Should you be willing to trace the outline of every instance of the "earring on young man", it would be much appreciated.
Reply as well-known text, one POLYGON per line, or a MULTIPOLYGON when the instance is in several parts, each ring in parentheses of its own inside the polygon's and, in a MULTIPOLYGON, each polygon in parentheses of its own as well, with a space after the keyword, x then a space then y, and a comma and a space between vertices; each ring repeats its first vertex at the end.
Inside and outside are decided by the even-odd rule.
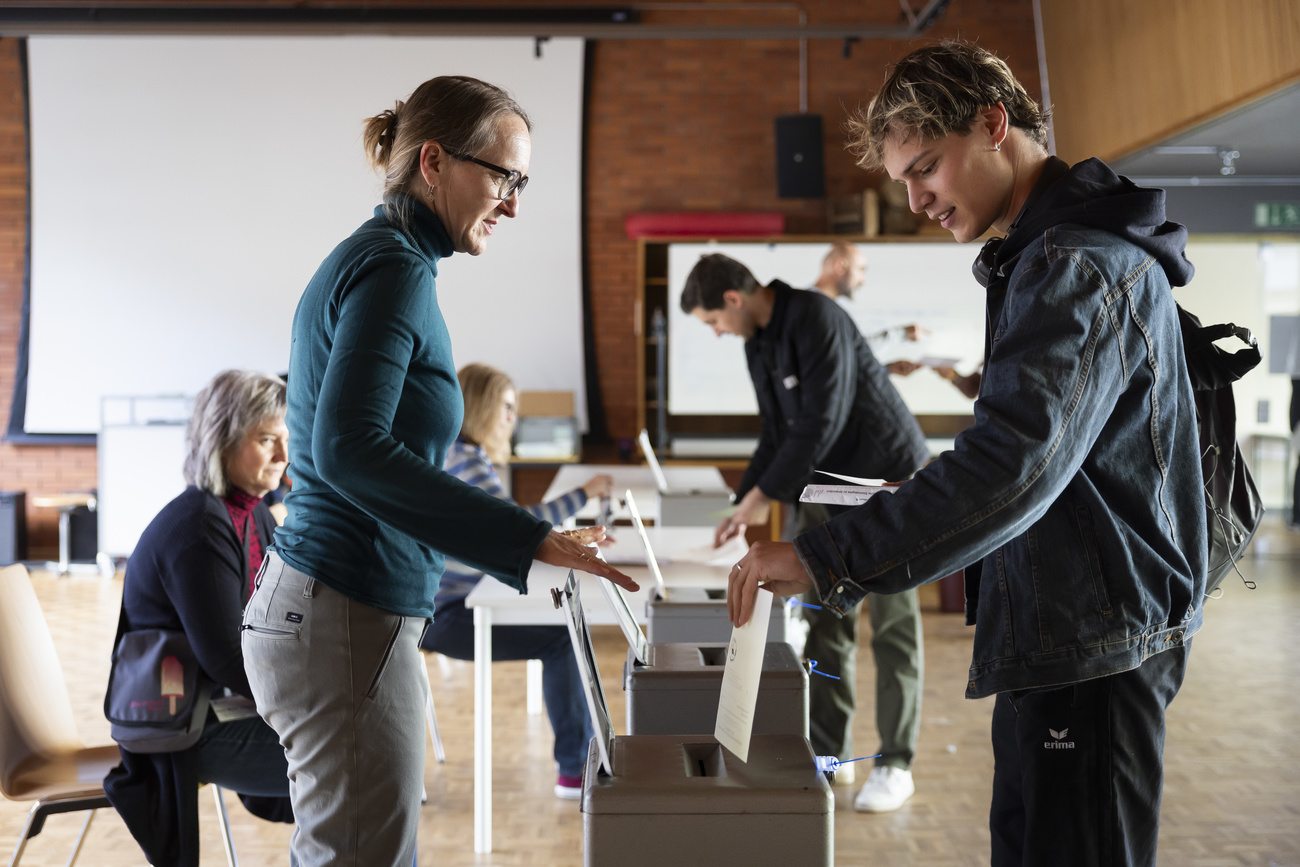
POLYGON ((1000 152, 1000 143, 995 143, 995 152, 1000 152))
POLYGON ((436 185, 430 184, 428 188, 429 197, 433 197, 436 185))

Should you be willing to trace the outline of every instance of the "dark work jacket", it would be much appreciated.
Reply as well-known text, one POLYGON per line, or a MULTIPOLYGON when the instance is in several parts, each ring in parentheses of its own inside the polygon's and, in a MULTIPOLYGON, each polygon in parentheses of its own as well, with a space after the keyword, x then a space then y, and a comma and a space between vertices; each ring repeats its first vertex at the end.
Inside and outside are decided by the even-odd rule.
MULTIPOLYGON (((219 686, 252 698, 239 645, 242 612, 248 593, 247 551, 238 539, 229 513, 220 497, 191 486, 161 510, 145 530, 127 565, 122 594, 128 630, 155 628, 184 630, 204 675, 219 686)), ((104 781, 106 794, 149 859, 157 867, 192 867, 199 863, 196 748, 169 753, 137 754, 122 749, 122 764, 112 770, 104 781)), ((258 798, 255 814, 269 819, 293 821, 285 799, 258 798)), ((276 524, 265 504, 259 504, 252 514, 264 546, 268 547, 276 524)))
POLYGON ((890 381, 888 372, 875 358, 852 318, 836 303, 817 291, 797 290, 778 280, 769 284, 775 295, 771 320, 744 344, 747 360, 759 407, 762 436, 735 496, 739 499, 756 486, 772 500, 795 503, 816 469, 895 481, 908 478, 929 459, 923 432, 890 381))
POLYGON ((878 496, 794 540, 797 551, 827 606, 842 612, 869 592, 896 593, 979 562, 966 576, 967 618, 976 627, 967 696, 1064 685, 1131 670, 1155 653, 1183 644, 1202 626, 1207 552, 1205 503, 1194 405, 1172 287, 1188 283, 1194 271, 1184 255, 1186 229, 1165 219, 1164 191, 1140 188, 1094 159, 1069 167, 1053 158, 997 252, 988 286, 986 359, 973 425, 957 437, 954 447, 889 496, 878 496))

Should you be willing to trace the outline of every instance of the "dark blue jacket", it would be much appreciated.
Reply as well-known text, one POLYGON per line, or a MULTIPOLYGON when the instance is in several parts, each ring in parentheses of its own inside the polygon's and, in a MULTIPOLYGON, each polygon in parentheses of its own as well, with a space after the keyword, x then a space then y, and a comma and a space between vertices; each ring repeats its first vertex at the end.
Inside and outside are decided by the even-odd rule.
POLYGON ((795 503, 816 470, 897 481, 908 477, 927 461, 929 454, 922 431, 848 313, 820 292, 797 290, 773 280, 774 304, 770 321, 745 343, 746 358, 759 406, 761 438, 735 496, 740 499, 756 484, 769 499, 795 503))
MULTIPOLYGON (((155 629, 183 630, 205 675, 218 686, 252 698, 241 652, 240 627, 249 584, 247 550, 240 542, 225 503, 215 495, 191 485, 162 509, 145 529, 128 562, 122 589, 128 630, 155 629)), ((199 860, 197 746, 179 752, 139 754, 121 750, 122 760, 104 779, 105 793, 151 862, 159 867, 197 867, 199 860)), ((239 795, 255 814, 273 821, 293 821, 287 798, 255 798, 239 795)), ((259 503, 252 515, 263 546, 270 540, 275 524, 267 506, 259 503)), ((216 719, 210 709, 208 725, 216 719)))
POLYGON ((967 696, 1070 683, 1133 669, 1149 656, 1188 639, 1201 625, 1206 559, 1206 522, 1195 415, 1171 284, 1184 285, 1194 272, 1184 256, 1185 228, 1165 220, 1163 191, 1140 189, 1095 159, 1068 168, 1054 160, 998 252, 988 293, 986 362, 973 426, 958 437, 955 446, 892 495, 882 495, 796 539, 796 549, 825 602, 843 612, 869 592, 897 592, 941 577, 969 564, 967 584, 967 619, 976 629, 967 696))

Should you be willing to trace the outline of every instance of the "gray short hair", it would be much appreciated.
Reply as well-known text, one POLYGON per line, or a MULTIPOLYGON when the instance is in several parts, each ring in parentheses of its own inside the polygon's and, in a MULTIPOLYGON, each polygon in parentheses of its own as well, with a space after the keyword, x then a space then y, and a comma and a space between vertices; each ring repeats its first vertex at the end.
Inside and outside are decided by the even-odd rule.
POLYGON ((225 496, 229 485, 222 460, 226 452, 240 443, 253 427, 267 419, 282 417, 286 410, 286 384, 280 377, 249 371, 227 370, 218 374, 196 397, 187 432, 187 454, 183 469, 186 482, 218 496, 225 496))

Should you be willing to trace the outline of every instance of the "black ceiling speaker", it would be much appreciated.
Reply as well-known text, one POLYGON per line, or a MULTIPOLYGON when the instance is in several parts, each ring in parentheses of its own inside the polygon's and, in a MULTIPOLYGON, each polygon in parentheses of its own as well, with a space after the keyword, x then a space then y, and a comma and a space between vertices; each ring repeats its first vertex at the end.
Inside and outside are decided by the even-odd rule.
POLYGON ((775 123, 778 194, 779 198, 820 198, 825 196, 823 153, 822 117, 816 114, 797 114, 777 117, 775 123))

